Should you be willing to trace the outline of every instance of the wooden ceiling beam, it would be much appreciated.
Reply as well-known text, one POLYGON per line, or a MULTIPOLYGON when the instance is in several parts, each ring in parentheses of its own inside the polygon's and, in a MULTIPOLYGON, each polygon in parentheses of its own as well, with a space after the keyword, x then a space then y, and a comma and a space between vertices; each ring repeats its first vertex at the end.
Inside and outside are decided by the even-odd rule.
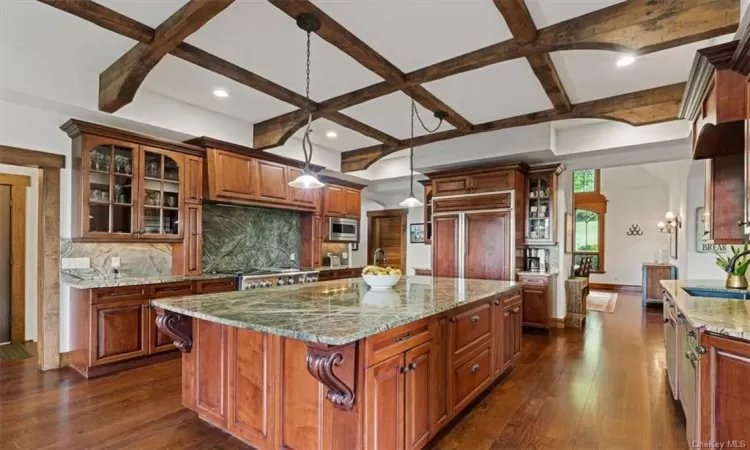
POLYGON ((400 140, 388 134, 356 120, 340 112, 335 112, 325 115, 327 119, 344 127, 355 131, 389 145, 400 145, 400 140))
POLYGON ((341 168, 342 172, 349 172, 366 169, 379 160, 388 155, 411 146, 417 147, 432 143, 474 134, 573 118, 596 118, 614 120, 636 126, 654 124, 678 119, 679 106, 686 83, 675 84, 573 105, 570 111, 564 112, 553 109, 493 121, 475 125, 471 131, 450 130, 403 140, 400 145, 391 145, 383 144, 345 152, 342 153, 341 168))
POLYGON ((101 73, 99 79, 99 109, 106 112, 113 113, 131 102, 140 86, 150 72, 167 54, 175 49, 190 35, 196 31, 231 4, 235 0, 190 0, 155 29, 151 42, 147 43, 139 42, 121 57, 101 73))
MULTIPOLYGON (((533 72, 541 84, 555 109, 566 112, 571 110, 571 103, 566 92, 549 53, 543 53, 527 56, 527 60, 533 72)), ((524 0, 493 0, 496 6, 502 15, 512 34, 516 43, 522 45, 534 43, 538 36, 538 31, 529 12, 524 0)))

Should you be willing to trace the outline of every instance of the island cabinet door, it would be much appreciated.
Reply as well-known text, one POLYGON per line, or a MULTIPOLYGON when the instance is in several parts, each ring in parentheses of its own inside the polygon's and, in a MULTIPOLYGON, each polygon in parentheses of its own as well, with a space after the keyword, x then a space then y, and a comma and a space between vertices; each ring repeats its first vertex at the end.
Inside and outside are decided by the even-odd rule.
POLYGON ((514 315, 512 311, 515 306, 511 305, 504 307, 502 312, 503 330, 503 340, 502 363, 502 369, 505 370, 513 363, 514 343, 515 336, 514 329, 515 325, 514 320, 514 315))
POLYGON ((90 360, 91 365, 100 365, 147 355, 149 351, 148 339, 149 313, 148 315, 149 299, 143 299, 99 303, 92 306, 90 312, 91 316, 90 321, 91 325, 90 360))
POLYGON ((503 303, 501 299, 495 299, 492 306, 493 322, 492 338, 493 344, 493 374, 495 377, 501 374, 506 367, 505 356, 505 319, 503 307, 503 303))
POLYGON ((459 215, 446 215, 433 218, 433 277, 458 277, 459 257, 458 251, 459 219, 459 215))
POLYGON ((149 353, 151 354, 176 350, 174 344, 174 340, 167 335, 161 332, 156 325, 156 316, 157 318, 159 308, 153 307, 149 307, 149 318, 148 322, 149 334, 149 353))
POLYGON ((406 366, 403 352, 367 369, 366 374, 365 422, 366 450, 404 450, 405 382, 405 376, 406 366))
POLYGON ((406 352, 405 357, 405 364, 408 369, 406 373, 405 436, 405 448, 410 449, 420 449, 426 445, 432 434, 430 413, 433 409, 433 397, 435 377, 433 371, 433 344, 431 340, 406 352))

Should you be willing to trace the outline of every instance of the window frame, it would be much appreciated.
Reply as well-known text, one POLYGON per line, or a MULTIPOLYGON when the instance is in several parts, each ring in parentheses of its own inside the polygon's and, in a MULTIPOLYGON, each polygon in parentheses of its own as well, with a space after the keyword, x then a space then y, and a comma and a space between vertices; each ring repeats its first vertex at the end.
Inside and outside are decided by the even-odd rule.
POLYGON ((585 194, 599 193, 601 184, 601 176, 600 169, 580 169, 582 170, 573 171, 573 191, 574 195, 585 194), (575 192, 575 173, 578 172, 586 171, 589 170, 594 170, 594 190, 586 192, 575 192))
POLYGON ((574 192, 575 183, 574 178, 570 181, 573 192, 573 221, 575 230, 575 216, 576 210, 581 209, 589 210, 599 214, 598 229, 598 251, 594 252, 589 251, 581 252, 576 251, 575 232, 573 234, 573 263, 575 260, 576 255, 598 255, 599 264, 596 270, 591 269, 591 273, 603 274, 606 273, 605 266, 605 229, 607 206, 607 198, 600 193, 601 181, 601 176, 600 169, 594 169, 594 192, 574 192))

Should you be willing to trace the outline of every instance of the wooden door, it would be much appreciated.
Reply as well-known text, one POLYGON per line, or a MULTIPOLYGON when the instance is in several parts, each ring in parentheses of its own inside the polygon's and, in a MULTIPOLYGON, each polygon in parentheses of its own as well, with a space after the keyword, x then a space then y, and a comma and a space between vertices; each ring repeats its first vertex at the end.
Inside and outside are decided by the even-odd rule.
POLYGON ((384 250, 386 259, 385 264, 380 258, 379 265, 406 270, 406 253, 407 249, 406 238, 406 223, 408 210, 404 209, 396 209, 394 210, 385 210, 368 212, 368 258, 372 258, 376 249, 380 248, 384 250))
POLYGON ((258 176, 258 199, 275 202, 286 202, 288 197, 288 190, 291 189, 288 185, 287 174, 287 166, 269 161, 257 160, 258 176))
POLYGON ((477 279, 510 280, 511 248, 511 234, 510 213, 506 211, 499 211, 495 212, 488 212, 466 213, 464 221, 465 229, 464 278, 477 279))
POLYGON ((211 174, 209 178, 209 194, 213 200, 225 199, 248 200, 256 200, 257 164, 255 159, 219 150, 211 150, 208 154, 208 167, 211 174))
POLYGON ((404 449, 405 387, 405 372, 406 368, 404 354, 399 354, 367 369, 365 376, 365 418, 366 450, 399 450, 404 449))
POLYGON ((346 211, 344 188, 329 184, 324 187, 324 215, 329 216, 345 216, 346 211))
POLYGON ((345 216, 353 218, 360 218, 361 214, 361 202, 360 191, 353 189, 349 188, 345 188, 344 191, 345 216))
POLYGON ((458 251, 459 215, 454 215, 438 216, 433 219, 434 228, 433 233, 433 277, 458 277, 459 256, 458 251))
MULTIPOLYGON (((288 187, 289 201, 300 206, 308 206, 312 208, 316 207, 316 200, 317 194, 323 189, 303 189, 288 187)), ((303 170, 295 167, 287 167, 287 180, 290 181, 294 180, 298 177, 303 174, 303 170)))
POLYGON ((138 235, 138 221, 139 179, 138 174, 140 152, 138 144, 96 136, 84 136, 81 166, 80 207, 79 212, 74 219, 78 225, 74 229, 75 236, 91 240, 129 240, 136 239, 138 235))
POLYGON ((505 368, 505 323, 503 307, 503 303, 501 299, 494 300, 492 305, 493 329, 492 333, 493 345, 493 374, 495 377, 502 373, 505 368))
POLYGON ((156 325, 156 320, 158 308, 154 307, 148 307, 149 315, 148 321, 149 337, 149 354, 160 353, 162 352, 176 350, 173 339, 160 331, 156 325))
POLYGON ((227 327, 217 323, 193 319, 193 346, 192 351, 195 364, 195 409, 201 418, 222 428, 226 428, 227 410, 226 394, 227 390, 227 342, 229 331, 232 327, 227 327))
POLYGON ((525 284, 523 287, 523 324, 528 326, 549 328, 549 312, 548 289, 545 285, 539 285, 525 284))
POLYGON ((90 310, 90 321, 91 325, 90 336, 90 366, 100 365, 147 355, 149 350, 149 321, 150 317, 148 312, 149 302, 147 298, 115 302, 106 302, 93 305, 90 310))
POLYGON ((743 222, 745 195, 744 162, 744 155, 740 154, 723 156, 712 158, 711 166, 713 170, 712 179, 712 207, 711 216, 712 220, 711 233, 715 244, 742 244, 745 238, 744 227, 739 227, 738 223, 743 222))
POLYGON ((409 369, 406 375, 405 400, 405 449, 421 449, 429 440, 432 434, 431 423, 431 413, 433 409, 433 397, 435 389, 434 384, 435 375, 433 371, 433 345, 431 340, 410 350, 405 353, 405 365, 409 369))
POLYGON ((185 232, 186 233, 184 253, 185 260, 184 265, 185 275, 200 275, 202 272, 202 205, 186 205, 185 215, 187 220, 185 232))
POLYGON ((203 158, 192 156, 185 156, 185 203, 192 204, 199 204, 202 202, 203 194, 203 158))
POLYGON ((184 201, 185 178, 184 155, 174 152, 162 150, 157 148, 140 146, 139 177, 141 181, 138 200, 139 210, 139 224, 138 233, 140 239, 163 241, 167 240, 182 241, 184 230, 182 223, 182 217, 184 201))
POLYGON ((709 335, 702 334, 701 344, 709 351, 700 359, 701 425, 700 441, 709 442, 750 442, 750 394, 750 343, 709 335))
POLYGON ((434 197, 437 197, 451 195, 458 195, 470 193, 471 187, 470 185, 471 181, 469 175, 460 175, 462 176, 457 176, 435 179, 433 181, 433 193, 434 197))

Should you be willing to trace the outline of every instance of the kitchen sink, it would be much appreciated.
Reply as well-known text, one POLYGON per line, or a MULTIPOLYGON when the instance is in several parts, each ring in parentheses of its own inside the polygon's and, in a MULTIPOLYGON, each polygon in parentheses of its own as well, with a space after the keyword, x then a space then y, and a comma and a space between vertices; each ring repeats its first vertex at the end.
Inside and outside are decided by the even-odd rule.
POLYGON ((723 299, 746 300, 750 299, 750 296, 747 291, 725 291, 708 289, 694 288, 682 288, 686 293, 692 296, 705 297, 723 299))

